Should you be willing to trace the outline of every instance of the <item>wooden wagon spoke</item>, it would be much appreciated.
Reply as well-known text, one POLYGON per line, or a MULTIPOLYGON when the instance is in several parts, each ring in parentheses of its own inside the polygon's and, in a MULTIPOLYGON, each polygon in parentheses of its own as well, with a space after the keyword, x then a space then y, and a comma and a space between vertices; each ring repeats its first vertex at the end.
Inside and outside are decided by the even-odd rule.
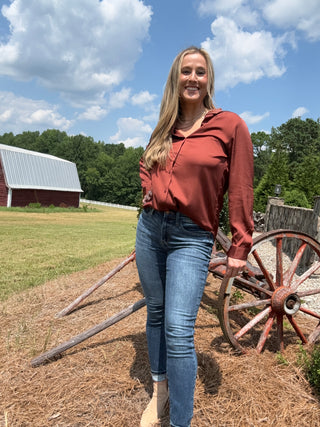
POLYGON ((245 279, 242 277, 238 276, 234 278, 234 279, 237 284, 244 285, 243 290, 247 291, 249 290, 251 294, 253 291, 257 291, 259 295, 263 294, 267 295, 271 297, 273 293, 273 292, 268 289, 265 288, 263 282, 257 281, 257 283, 255 283, 250 280, 245 279))
POLYGON ((261 334, 256 348, 258 353, 262 353, 261 352, 266 342, 268 336, 271 330, 276 314, 272 312, 271 311, 261 334))
POLYGON ((307 242, 302 242, 302 243, 297 252, 291 264, 289 269, 285 272, 284 277, 284 281, 285 279, 286 286, 290 287, 292 281, 300 262, 303 255, 307 246, 307 242))
POLYGON ((281 353, 284 349, 284 343, 283 326, 283 315, 281 314, 277 314, 277 333, 279 344, 280 351, 281 353))
POLYGON ((258 323, 267 315, 271 312, 271 307, 267 307, 267 308, 263 310, 259 313, 242 328, 234 335, 237 340, 243 336, 244 335, 258 323))
POLYGON ((282 248, 282 244, 283 240, 282 238, 278 238, 276 241, 276 283, 278 287, 282 286, 283 284, 283 267, 282 248))
POLYGON ((253 250, 252 254, 257 262, 267 282, 272 290, 275 290, 276 287, 274 283, 271 275, 267 269, 264 265, 258 253, 257 254, 257 250, 253 250))
POLYGON ((313 263, 311 267, 304 273, 293 283, 291 287, 294 291, 298 289, 298 287, 308 279, 309 279, 311 275, 315 273, 320 267, 320 261, 316 261, 318 262, 313 263))
POLYGON ((311 316, 315 318, 320 319, 320 314, 314 312, 310 310, 303 307, 300 307, 300 311, 302 311, 302 312, 311 316))
POLYGON ((245 303, 229 306, 228 310, 229 312, 243 310, 252 308, 257 307, 263 305, 270 305, 271 303, 271 299, 266 299, 262 300, 254 301, 246 303, 245 303))
POLYGON ((301 330, 292 315, 287 315, 287 317, 289 321, 293 327, 295 331, 300 338, 302 342, 306 344, 308 341, 305 336, 301 330))
POLYGON ((315 343, 320 335, 320 322, 319 322, 317 327, 316 328, 309 336, 309 343, 315 343))
POLYGON ((306 296, 310 296, 319 294, 320 292, 320 288, 316 289, 314 289, 303 291, 297 292, 297 295, 301 298, 306 296))

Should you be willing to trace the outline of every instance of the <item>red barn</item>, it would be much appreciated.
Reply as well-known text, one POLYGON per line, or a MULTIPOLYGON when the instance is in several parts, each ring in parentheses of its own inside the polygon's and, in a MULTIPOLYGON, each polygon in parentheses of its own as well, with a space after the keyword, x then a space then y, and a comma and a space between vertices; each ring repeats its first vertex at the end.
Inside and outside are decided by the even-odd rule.
POLYGON ((39 203, 43 206, 48 206, 53 205, 58 206, 79 207, 80 200, 81 188, 77 170, 75 163, 49 155, 6 145, 0 144, 0 206, 13 207, 22 206, 26 206, 30 203, 39 203))

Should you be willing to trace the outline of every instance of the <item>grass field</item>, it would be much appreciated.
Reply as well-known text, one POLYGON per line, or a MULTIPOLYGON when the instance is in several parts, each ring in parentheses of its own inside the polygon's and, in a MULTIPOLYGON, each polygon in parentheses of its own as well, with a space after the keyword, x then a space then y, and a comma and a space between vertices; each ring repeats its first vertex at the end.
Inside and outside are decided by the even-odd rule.
POLYGON ((0 300, 5 300, 10 295, 41 284, 58 276, 86 269, 115 258, 127 256, 134 248, 137 219, 137 212, 128 210, 99 206, 90 207, 86 210, 38 210, 40 212, 24 210, 0 210, 0 251, 1 255, 0 272, 0 300))

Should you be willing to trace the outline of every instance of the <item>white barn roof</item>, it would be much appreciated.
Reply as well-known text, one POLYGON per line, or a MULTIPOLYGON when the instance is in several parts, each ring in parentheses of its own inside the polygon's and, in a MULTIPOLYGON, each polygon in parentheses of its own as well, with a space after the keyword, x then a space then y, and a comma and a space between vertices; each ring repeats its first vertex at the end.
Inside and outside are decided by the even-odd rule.
POLYGON ((53 156, 19 148, 0 144, 0 157, 7 186, 12 189, 34 189, 60 191, 78 192, 82 192, 77 170, 75 163, 53 156))

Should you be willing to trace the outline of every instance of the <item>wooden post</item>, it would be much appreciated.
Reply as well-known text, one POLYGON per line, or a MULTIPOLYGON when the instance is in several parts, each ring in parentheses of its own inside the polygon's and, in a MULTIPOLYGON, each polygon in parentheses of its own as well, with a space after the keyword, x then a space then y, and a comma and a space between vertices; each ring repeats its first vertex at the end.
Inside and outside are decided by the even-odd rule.
POLYGON ((96 283, 90 287, 90 288, 77 298, 65 308, 61 311, 55 315, 56 319, 64 316, 69 313, 82 301, 93 292, 122 269, 122 268, 135 259, 135 251, 133 251, 129 256, 116 267, 100 280, 96 283))
POLYGON ((59 354, 72 347, 80 343, 107 328, 116 323, 145 306, 146 303, 144 298, 143 298, 125 309, 107 319, 101 323, 86 331, 72 338, 68 341, 52 349, 33 359, 32 359, 31 363, 32 367, 36 367, 49 361, 59 354))

